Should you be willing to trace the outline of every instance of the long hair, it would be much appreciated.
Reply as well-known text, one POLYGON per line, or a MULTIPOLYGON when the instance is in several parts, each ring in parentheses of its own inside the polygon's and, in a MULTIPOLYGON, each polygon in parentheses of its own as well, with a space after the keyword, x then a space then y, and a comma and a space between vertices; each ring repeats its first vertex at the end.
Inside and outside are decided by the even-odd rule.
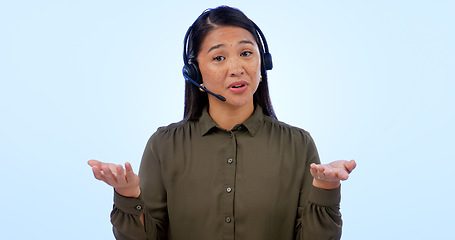
MULTIPOLYGON (((264 59, 262 55, 265 50, 256 30, 255 25, 245 14, 238 9, 226 6, 221 6, 213 9, 208 9, 203 12, 190 27, 188 33, 188 41, 184 43, 186 54, 188 59, 184 59, 184 64, 190 61, 197 64, 197 58, 202 42, 209 32, 220 26, 233 26, 245 29, 251 33, 255 39, 261 53, 261 74, 262 80, 253 96, 254 104, 258 104, 262 109, 264 114, 277 119, 270 98, 267 79, 267 75, 263 60, 264 59)), ((185 95, 184 120, 195 120, 199 118, 204 108, 208 103, 208 97, 205 92, 201 92, 197 87, 190 83, 185 82, 185 95)))

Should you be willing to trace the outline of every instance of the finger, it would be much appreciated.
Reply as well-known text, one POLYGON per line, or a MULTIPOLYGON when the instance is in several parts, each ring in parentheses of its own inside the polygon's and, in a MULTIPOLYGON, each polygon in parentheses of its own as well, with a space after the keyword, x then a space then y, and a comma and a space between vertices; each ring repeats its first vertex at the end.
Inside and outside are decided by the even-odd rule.
POLYGON ((351 172, 353 168, 347 163, 349 162, 345 162, 343 165, 343 167, 338 170, 337 173, 339 179, 344 181, 348 179, 351 172))
POLYGON ((349 177, 349 176, 348 172, 347 172, 343 170, 342 170, 338 172, 337 176, 339 180, 343 180, 343 181, 348 179, 349 177))
POLYGON ((125 172, 122 166, 123 165, 118 165, 116 166, 117 178, 117 182, 119 186, 127 184, 127 181, 125 177, 125 172))
POLYGON ((330 175, 332 174, 333 176, 334 172, 335 172, 333 167, 329 165, 326 167, 322 167, 321 170, 325 175, 330 175))
POLYGON ((117 183, 116 176, 114 175, 109 167, 104 167, 106 168, 102 168, 103 174, 104 172, 105 182, 113 187, 116 187, 117 185, 117 183))
POLYGON ((310 172, 313 177, 313 178, 321 180, 325 177, 324 176, 323 172, 320 171, 319 167, 320 165, 313 163, 310 166, 310 172))
POLYGON ((109 163, 99 162, 99 166, 98 166, 101 170, 104 173, 106 169, 109 169, 111 173, 115 176, 117 175, 117 168, 116 170, 117 165, 112 163, 109 163))
POLYGON ((346 169, 349 174, 354 170, 356 166, 356 162, 353 160, 350 161, 345 163, 344 165, 346 169))
POLYGON ((135 173, 134 172, 130 163, 126 163, 125 165, 126 171, 126 176, 127 182, 134 185, 138 185, 140 180, 139 181, 139 176, 135 173))
POLYGON ((316 169, 314 168, 310 168, 310 172, 313 177, 316 178, 318 177, 318 172, 316 167, 316 169))
POLYGON ((95 166, 98 166, 98 168, 101 164, 101 162, 96 160, 92 160, 94 159, 90 160, 87 162, 89 166, 90 165, 91 167, 95 166))
POLYGON ((338 171, 330 168, 327 168, 323 170, 324 178, 329 181, 337 181, 339 180, 338 171))
POLYGON ((345 171, 340 171, 339 176, 341 180, 347 180, 352 172, 356 166, 356 162, 354 160, 350 160, 352 161, 346 162, 344 164, 345 171))
POLYGON ((327 180, 328 179, 328 175, 327 177, 323 172, 318 172, 317 177, 317 179, 322 180, 327 180))
POLYGON ((317 179, 322 180, 327 180, 329 176, 326 173, 326 169, 322 165, 318 165, 317 168, 317 173, 316 171, 317 179))
POLYGON ((311 165, 310 163, 310 168, 313 169, 317 169, 317 167, 318 165, 314 163, 312 163, 311 165))
POLYGON ((316 172, 318 172, 318 168, 315 166, 310 166, 310 172, 318 173, 316 172))
POLYGON ((332 167, 329 165, 322 165, 318 167, 319 171, 324 177, 328 177, 331 176, 333 177, 334 172, 332 167))
POLYGON ((133 170, 131 164, 128 162, 126 162, 125 165, 125 171, 128 172, 133 172, 133 170))
POLYGON ((101 171, 98 166, 93 166, 92 169, 94 176, 97 180, 104 181, 105 181, 104 175, 101 171))
POLYGON ((106 166, 110 169, 114 176, 117 176, 118 170, 117 172, 117 168, 119 165, 111 163, 107 163, 106 166))
POLYGON ((136 175, 133 170, 131 164, 128 162, 126 162, 125 165, 126 177, 127 181, 132 180, 136 175))
POLYGON ((322 164, 319 164, 313 163, 311 164, 310 165, 310 169, 314 170, 315 171, 321 171, 322 168, 323 170, 323 168, 322 164))

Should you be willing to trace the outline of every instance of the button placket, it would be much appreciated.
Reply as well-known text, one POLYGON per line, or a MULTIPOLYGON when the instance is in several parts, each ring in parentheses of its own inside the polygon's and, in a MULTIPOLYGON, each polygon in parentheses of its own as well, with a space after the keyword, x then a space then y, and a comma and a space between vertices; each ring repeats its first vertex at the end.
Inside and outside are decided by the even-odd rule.
POLYGON ((225 171, 224 178, 224 189, 223 203, 224 207, 223 211, 224 215, 224 233, 228 235, 234 234, 234 201, 235 195, 234 191, 235 187, 236 169, 236 165, 234 161, 237 154, 237 135, 233 131, 227 131, 228 142, 226 146, 226 155, 224 170, 225 171))

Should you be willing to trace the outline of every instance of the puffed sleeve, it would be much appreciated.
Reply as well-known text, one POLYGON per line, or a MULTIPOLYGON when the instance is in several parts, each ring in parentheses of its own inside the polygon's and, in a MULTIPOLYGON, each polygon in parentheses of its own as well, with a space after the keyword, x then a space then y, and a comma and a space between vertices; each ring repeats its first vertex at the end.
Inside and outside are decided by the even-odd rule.
POLYGON ((296 240, 335 240, 341 238, 342 224, 340 209, 339 210, 341 197, 340 188, 330 190, 326 190, 317 188, 312 185, 313 179, 312 175, 310 173, 310 164, 320 162, 316 147, 313 140, 308 133, 306 140, 306 149, 305 153, 306 157, 306 162, 305 171, 300 193, 299 205, 297 211, 296 234, 296 240))
POLYGON ((148 142, 143 155, 139 172, 141 193, 140 198, 126 198, 114 192, 114 207, 111 216, 111 221, 113 225, 113 231, 116 239, 123 240, 158 240, 167 239, 167 229, 168 225, 167 208, 166 193, 161 176, 161 172, 160 163, 154 151, 160 146, 156 146, 156 132, 148 142), (145 215, 145 224, 143 225, 140 220, 141 213, 145 215))

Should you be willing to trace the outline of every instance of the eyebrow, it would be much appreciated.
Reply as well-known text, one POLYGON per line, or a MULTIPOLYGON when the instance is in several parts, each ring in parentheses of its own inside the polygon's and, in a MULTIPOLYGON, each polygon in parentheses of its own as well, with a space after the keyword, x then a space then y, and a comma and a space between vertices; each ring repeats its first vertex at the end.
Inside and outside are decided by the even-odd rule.
MULTIPOLYGON (((220 44, 216 45, 210 48, 207 53, 211 52, 211 51, 225 46, 225 44, 220 44)), ((241 40, 243 41, 239 41, 238 44, 250 44, 254 46, 254 43, 252 41, 246 40, 241 40)))

